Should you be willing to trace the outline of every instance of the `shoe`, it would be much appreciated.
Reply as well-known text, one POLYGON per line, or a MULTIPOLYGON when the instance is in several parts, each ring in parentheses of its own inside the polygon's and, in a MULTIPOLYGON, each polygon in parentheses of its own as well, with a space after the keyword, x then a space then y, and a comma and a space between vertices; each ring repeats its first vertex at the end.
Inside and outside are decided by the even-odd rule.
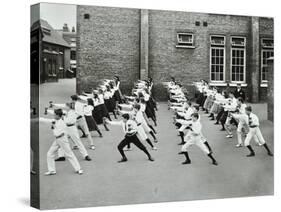
POLYGON ((181 163, 184 165, 187 164, 191 164, 191 161, 189 160, 187 160, 181 163))
POLYGON ((212 164, 217 166, 218 165, 217 161, 213 161, 212 164))
POLYGON ((72 150, 73 149, 74 150, 78 150, 79 149, 78 146, 73 146, 72 150))
POLYGON ((100 136, 99 134, 99 137, 103 137, 102 133, 100 136))
POLYGON ((154 143, 158 143, 158 142, 157 138, 155 141, 154 139, 154 143))
POLYGON ((123 158, 119 161, 118 162, 118 163, 122 163, 128 161, 127 158, 123 158))
POLYGON ((152 162, 155 160, 151 157, 149 157, 148 160, 152 162))
POLYGON ((127 151, 132 151, 132 150, 131 146, 130 148, 127 147, 122 150, 127 151))
POLYGON ((91 145, 90 148, 91 150, 95 150, 96 147, 93 145, 91 145))
POLYGON ((180 155, 185 153, 181 151, 182 152, 177 153, 180 155))
POLYGON ((230 134, 225 137, 227 138, 232 138, 233 136, 234 135, 230 134))
POLYGON ((83 174, 83 170, 79 169, 81 170, 76 171, 77 174, 82 175, 83 174))
POLYGON ((269 156, 273 156, 273 153, 269 152, 268 155, 269 156))
POLYGON ((183 145, 187 142, 182 142, 177 145, 183 145))
POLYGON ((152 150, 157 151, 158 150, 157 147, 152 147, 152 150))
POLYGON ((65 161, 66 160, 65 157, 60 157, 54 160, 57 162, 58 161, 65 161))
POLYGON ((79 138, 86 138, 88 136, 85 135, 83 135, 79 138))
POLYGON ((237 144, 236 147, 237 148, 243 147, 243 145, 241 144, 237 144))
POLYGON ((212 121, 216 119, 214 118, 213 116, 210 120, 212 121))
POLYGON ((225 128, 223 128, 219 131, 225 131, 225 128))
POLYGON ((246 156, 247 157, 254 157, 255 155, 255 153, 251 153, 246 156))
POLYGON ((32 175, 36 175, 37 173, 33 170, 31 170, 30 173, 32 175))
POLYGON ((214 125, 219 125, 219 123, 217 122, 215 122, 214 125))
POLYGON ((47 176, 56 175, 56 172, 54 171, 47 171, 49 172, 45 172, 44 175, 47 176))
POLYGON ((93 160, 87 155, 85 158, 85 160, 89 161, 93 160))

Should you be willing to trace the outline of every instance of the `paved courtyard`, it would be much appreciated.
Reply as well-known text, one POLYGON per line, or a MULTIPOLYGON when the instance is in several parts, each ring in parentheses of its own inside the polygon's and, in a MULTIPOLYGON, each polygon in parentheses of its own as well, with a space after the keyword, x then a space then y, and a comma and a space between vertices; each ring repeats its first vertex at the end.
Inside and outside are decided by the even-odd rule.
MULTIPOLYGON (((211 165, 209 159, 194 146, 189 149, 192 165, 180 165, 184 158, 178 155, 180 148, 177 144, 181 141, 172 122, 172 112, 167 110, 167 103, 159 103, 157 134, 159 141, 157 145, 159 151, 150 151, 155 159, 154 163, 147 161, 145 155, 133 146, 133 151, 127 153, 129 161, 120 165, 117 161, 121 158, 116 147, 122 138, 119 127, 110 126, 110 132, 106 132, 102 126, 100 127, 105 137, 99 138, 97 133, 93 133, 96 150, 87 150, 94 161, 88 162, 83 160, 79 152, 75 150, 76 155, 85 173, 80 176, 75 174, 69 162, 57 162, 57 175, 47 177, 43 175, 47 169, 46 154, 54 139, 49 125, 42 123, 40 127, 40 173, 41 207, 45 209, 112 205, 191 200, 238 197, 273 194, 273 158, 266 155, 266 151, 262 147, 254 146, 256 157, 250 159, 244 156, 249 152, 244 148, 235 148, 236 136, 231 140, 226 140, 224 132, 219 131, 220 127, 207 119, 207 115, 202 114, 203 132, 214 151, 214 155, 218 161, 219 166, 211 165)), ((46 83, 40 86, 40 115, 43 116, 44 108, 50 100, 57 102, 65 102, 70 100, 69 96, 75 93, 75 79, 67 79, 54 83, 46 83)), ((261 130, 269 146, 273 149, 273 123, 266 120, 266 104, 253 105, 261 118, 261 130)), ((86 146, 87 142, 83 140, 86 146)))

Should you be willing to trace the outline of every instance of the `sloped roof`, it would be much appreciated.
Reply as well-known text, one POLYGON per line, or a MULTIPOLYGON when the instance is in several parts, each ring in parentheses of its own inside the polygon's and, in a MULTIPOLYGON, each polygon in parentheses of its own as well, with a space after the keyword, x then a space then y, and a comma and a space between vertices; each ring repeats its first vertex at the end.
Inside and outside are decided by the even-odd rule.
POLYGON ((50 35, 43 33, 43 42, 45 42, 62 46, 70 48, 70 46, 69 45, 57 31, 53 29, 51 25, 46 21, 42 19, 41 19, 37 21, 31 26, 31 32, 39 27, 40 27, 42 31, 42 29, 46 29, 50 31, 50 35))

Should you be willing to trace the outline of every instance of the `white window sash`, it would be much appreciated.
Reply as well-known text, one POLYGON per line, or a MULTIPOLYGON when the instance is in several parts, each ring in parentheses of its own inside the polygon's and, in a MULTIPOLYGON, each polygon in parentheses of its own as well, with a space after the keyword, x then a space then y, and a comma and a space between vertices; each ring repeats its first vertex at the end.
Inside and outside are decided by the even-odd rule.
POLYGON ((230 74, 231 82, 234 83, 245 83, 246 81, 246 49, 242 48, 238 48, 232 47, 231 50, 231 55, 230 59, 231 57, 230 66, 230 74), (233 67, 232 62, 233 58, 232 54, 232 50, 243 50, 244 52, 244 61, 243 65, 235 65, 238 66, 244 67, 243 75, 244 80, 242 81, 233 80, 232 77, 232 67, 233 69, 232 65, 233 67))
POLYGON ((216 83, 220 83, 225 82, 225 59, 226 61, 225 54, 225 47, 217 47, 211 46, 210 49, 210 55, 209 70, 209 74, 210 82, 216 83), (212 76, 211 78, 212 72, 212 49, 223 49, 224 54, 223 55, 223 80, 212 80, 212 76))

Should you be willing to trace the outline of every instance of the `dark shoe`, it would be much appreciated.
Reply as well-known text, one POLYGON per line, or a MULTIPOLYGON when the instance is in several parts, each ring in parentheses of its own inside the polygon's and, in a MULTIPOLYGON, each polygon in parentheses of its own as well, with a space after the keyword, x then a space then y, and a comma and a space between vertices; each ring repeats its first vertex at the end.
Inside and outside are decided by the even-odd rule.
POLYGON ((217 161, 213 161, 212 164, 217 166, 218 165, 217 161))
POLYGON ((182 142, 177 145, 183 145, 187 142, 182 142))
POLYGON ((225 131, 225 128, 223 128, 219 131, 225 131))
POLYGON ((152 162, 155 160, 151 157, 149 157, 148 160, 152 162))
POLYGON ((83 135, 79 138, 86 138, 88 136, 85 135, 83 135))
POLYGON ((56 159, 54 160, 56 161, 65 161, 66 160, 65 157, 60 157, 56 159))
POLYGON ((103 137, 102 133, 101 135, 100 133, 99 137, 103 137))
POLYGON ((189 160, 187 160, 181 163, 184 165, 187 164, 191 164, 191 161, 189 160))
POLYGON ((273 153, 269 152, 268 155, 269 156, 273 156, 273 153))
POLYGON ((212 121, 216 119, 213 117, 209 120, 213 120, 212 121))
POLYGON ((214 125, 219 125, 219 123, 217 122, 215 122, 214 125))
POLYGON ((254 157, 255 155, 255 153, 251 153, 246 156, 247 157, 254 157))
POLYGON ((185 153, 181 151, 182 152, 177 153, 180 155, 185 153))
POLYGON ((93 160, 87 155, 85 158, 85 160, 89 161, 93 160))
POLYGON ((127 162, 128 161, 127 158, 123 158, 119 161, 117 162, 120 163, 127 162))

